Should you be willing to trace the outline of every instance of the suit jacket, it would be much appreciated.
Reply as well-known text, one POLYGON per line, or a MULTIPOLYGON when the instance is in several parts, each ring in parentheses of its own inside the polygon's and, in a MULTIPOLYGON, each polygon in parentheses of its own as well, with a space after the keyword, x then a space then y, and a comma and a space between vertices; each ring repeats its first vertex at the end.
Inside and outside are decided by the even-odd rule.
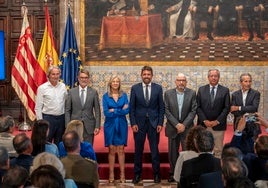
POLYGON ((131 126, 136 125, 140 126, 144 126, 147 114, 152 127, 156 128, 158 124, 159 125, 163 125, 164 117, 164 109, 163 94, 162 87, 159 85, 155 83, 151 83, 151 94, 149 103, 147 106, 144 96, 143 88, 142 83, 138 83, 138 84, 133 85, 131 89, 130 100, 130 120, 131 126))
POLYGON ((65 105, 65 121, 67 125, 71 120, 82 120, 84 123, 84 127, 87 132, 87 133, 92 134, 94 133, 94 129, 96 128, 100 128, 100 123, 101 117, 99 99, 98 94, 96 90, 90 87, 87 87, 87 93, 84 106, 82 107, 79 94, 79 87, 75 87, 75 88, 70 89, 65 105))
POLYGON ((210 85, 208 84, 200 87, 198 91, 197 98, 197 109, 198 121, 198 125, 202 125, 205 126, 203 121, 206 120, 215 120, 219 121, 220 125, 219 123, 218 125, 213 127, 213 130, 226 130, 226 121, 230 108, 230 98, 229 89, 219 84, 217 90, 216 95, 214 101, 214 105, 212 106, 210 98, 210 85))
POLYGON ((258 109, 260 101, 260 92, 256 90, 252 89, 249 89, 246 99, 245 103, 245 107, 243 104, 243 100, 242 91, 241 89, 236 91, 232 94, 231 105, 237 106, 241 106, 241 111, 239 111, 231 112, 234 114, 235 120, 234 118, 234 123, 236 123, 236 119, 246 113, 254 113, 258 111, 258 109))
POLYGON ((197 106, 196 101, 196 93, 195 91, 185 87, 183 104, 181 112, 181 119, 179 119, 179 110, 177 98, 177 93, 176 88, 173 89, 167 90, 164 95, 165 107, 165 114, 167 119, 165 133, 167 137, 175 138, 177 135, 177 131, 176 126, 179 122, 185 125, 186 129, 188 129, 194 125, 194 120, 196 113, 197 106))
POLYGON ((188 160, 184 162, 183 163, 181 174, 180 183, 182 188, 186 188, 197 187, 198 185, 199 179, 201 174, 219 171, 221 171, 221 168, 220 159, 219 159, 215 157, 211 154, 207 153, 201 153, 198 157, 188 160))

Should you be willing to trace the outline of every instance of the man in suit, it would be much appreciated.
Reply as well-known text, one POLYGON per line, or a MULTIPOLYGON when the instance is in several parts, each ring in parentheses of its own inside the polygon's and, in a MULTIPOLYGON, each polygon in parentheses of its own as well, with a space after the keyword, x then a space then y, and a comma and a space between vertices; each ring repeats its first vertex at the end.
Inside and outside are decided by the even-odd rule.
POLYGON ((94 136, 98 134, 100 129, 100 125, 101 115, 100 110, 99 97, 97 91, 91 87, 87 86, 89 85, 89 71, 82 69, 78 74, 78 76, 79 86, 71 89, 69 92, 66 102, 65 110, 65 120, 67 125, 71 120, 79 120, 83 121, 84 125, 84 134, 83 132, 84 141, 87 141, 93 145, 94 140, 94 136))
POLYGON ((176 78, 175 83, 177 87, 166 91, 164 95, 165 107, 165 113, 167 120, 165 134, 168 138, 168 148, 170 168, 170 176, 168 180, 170 183, 175 181, 173 177, 174 173, 174 169, 176 164, 177 159, 179 155, 178 150, 181 143, 182 150, 186 150, 185 141, 186 135, 188 131, 194 124, 193 120, 194 120, 196 113, 197 104, 196 103, 196 91, 186 88, 187 80, 185 74, 179 73, 176 78))
POLYGON ((152 160, 152 164, 154 175, 154 183, 160 183, 160 169, 159 150, 158 146, 159 142, 159 136, 163 126, 164 114, 164 109, 163 94, 162 87, 156 83, 152 83, 153 71, 150 66, 144 66, 141 71, 142 83, 134 84, 131 89, 130 100, 130 121, 131 125, 134 135, 135 146, 134 163, 134 172, 135 176, 132 182, 135 184, 139 183, 141 179, 142 169, 142 158, 144 147, 144 143, 147 135, 150 145, 152 160))
POLYGON ((259 105, 260 101, 260 92, 251 88, 252 82, 252 78, 251 74, 247 73, 243 73, 242 75, 241 73, 240 79, 241 89, 238 90, 232 93, 231 106, 230 110, 231 112, 234 116, 234 129, 235 131, 237 126, 238 120, 238 118, 242 116, 246 113, 256 113, 258 110, 259 105))
POLYGON ((200 87, 197 94, 197 105, 198 125, 201 125, 207 128, 213 134, 215 141, 215 149, 214 147, 215 156, 220 158, 223 145, 224 134, 226 129, 226 122, 227 116, 229 112, 230 106, 230 98, 229 89, 219 84, 218 84, 220 77, 220 71, 217 69, 212 69, 208 71, 208 76, 209 84, 200 87))
POLYGON ((213 156, 214 140, 212 133, 206 130, 202 130, 202 134, 199 134, 194 142, 197 149, 200 154, 198 157, 188 160, 183 163, 182 168, 180 182, 180 187, 183 188, 191 188, 198 187, 199 182, 199 178, 202 174, 214 172, 220 172, 221 170, 221 164, 220 159, 217 158, 213 156))

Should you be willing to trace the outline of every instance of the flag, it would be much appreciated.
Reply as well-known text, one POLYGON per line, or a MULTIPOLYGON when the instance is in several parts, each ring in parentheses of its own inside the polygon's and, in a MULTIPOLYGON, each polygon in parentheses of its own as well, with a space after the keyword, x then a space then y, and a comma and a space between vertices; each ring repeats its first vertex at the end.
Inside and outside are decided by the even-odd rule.
POLYGON ((25 108, 27 112, 29 119, 33 121, 35 118, 35 110, 34 112, 35 104, 35 99, 37 90, 37 86, 34 80, 34 75, 36 67, 39 65, 37 61, 34 47, 32 37, 31 30, 29 26, 29 22, 27 16, 27 7, 23 4, 22 9, 23 19, 21 32, 18 46, 13 66, 11 72, 11 78, 12 86, 14 89, 25 108))
POLYGON ((49 67, 53 65, 56 66, 58 65, 59 61, 58 55, 55 49, 51 24, 47 5, 45 5, 45 14, 46 20, 45 29, 41 45, 38 57, 38 61, 42 69, 35 75, 35 79, 37 83, 38 86, 47 81, 46 74, 47 71, 49 67))
POLYGON ((73 25, 72 18, 70 13, 70 9, 68 9, 68 13, 65 31, 65 33, 62 45, 60 55, 60 61, 59 66, 61 69, 62 73, 61 78, 66 85, 67 89, 74 87, 77 83, 77 76, 80 69, 82 68, 81 63, 81 59, 79 55, 79 50, 78 50, 76 38, 73 25))

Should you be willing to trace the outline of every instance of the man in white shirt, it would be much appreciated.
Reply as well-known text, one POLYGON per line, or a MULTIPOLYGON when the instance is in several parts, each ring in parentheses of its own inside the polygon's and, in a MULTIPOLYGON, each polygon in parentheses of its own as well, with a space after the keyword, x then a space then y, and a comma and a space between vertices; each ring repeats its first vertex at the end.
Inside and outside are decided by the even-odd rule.
POLYGON ((49 128, 48 141, 50 142, 54 141, 56 145, 62 140, 62 136, 65 130, 65 118, 64 114, 65 110, 65 100, 67 95, 67 91, 65 85, 59 81, 61 73, 61 70, 55 66, 50 66, 47 73, 48 81, 38 87, 37 93, 35 110, 36 114, 37 120, 41 119, 45 119, 50 123, 49 128))

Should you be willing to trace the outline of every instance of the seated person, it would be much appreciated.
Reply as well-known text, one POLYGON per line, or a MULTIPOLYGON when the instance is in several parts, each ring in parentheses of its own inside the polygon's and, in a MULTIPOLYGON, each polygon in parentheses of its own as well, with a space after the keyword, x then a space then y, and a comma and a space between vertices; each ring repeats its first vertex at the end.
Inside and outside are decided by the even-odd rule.
POLYGON ((192 16, 191 12, 194 5, 195 5, 195 1, 193 0, 182 0, 178 3, 170 7, 165 11, 171 14, 169 18, 169 27, 170 33, 169 37, 172 38, 192 38, 193 36, 193 27, 192 16))
POLYGON ((14 118, 10 116, 6 116, 2 118, 1 117, 0 124, 0 145, 5 147, 8 151, 10 157, 16 157, 16 152, 13 146, 13 141, 14 135, 12 133, 14 132, 15 124, 14 118))
POLYGON ((11 168, 7 171, 7 173, 3 176, 2 183, 2 188, 18 188, 22 187, 22 188, 27 185, 29 185, 28 178, 29 178, 29 174, 27 170, 21 166, 15 166, 11 168))
MULTIPOLYGON (((89 142, 83 141, 83 134, 84 126, 82 121, 78 120, 73 120, 69 122, 66 128, 65 132, 72 131, 72 130, 77 132, 80 138, 81 143, 80 144, 80 154, 82 157, 91 159, 96 161, 97 160, 95 152, 92 146, 89 142)), ((63 142, 60 142, 58 148, 59 146, 59 155, 61 158, 67 156, 67 153, 64 147, 64 146, 63 142)))
POLYGON ((31 181, 33 187, 44 188, 56 187, 59 188, 65 188, 65 186, 62 175, 60 173, 54 166, 50 165, 43 165, 41 166, 40 166, 33 171, 30 177, 31 181))
POLYGON ((49 122, 45 120, 41 119, 36 121, 35 122, 32 129, 31 139, 33 147, 33 150, 32 155, 35 156, 43 152, 48 152, 53 154, 58 157, 59 157, 59 153, 58 148, 54 143, 51 143, 47 141, 47 137, 49 129, 49 122))
POLYGON ((23 167, 29 172, 30 166, 32 166, 33 158, 33 157, 31 154, 33 150, 33 148, 31 140, 25 133, 19 133, 14 137, 13 142, 14 149, 15 149, 18 155, 16 158, 11 159, 10 164, 11 167, 13 167, 17 165, 23 167))
POLYGON ((1 184, 2 186, 2 181, 1 181, 3 176, 4 176, 9 168, 9 157, 8 152, 6 148, 2 146, 0 146, 0 187, 2 187, 1 184))
POLYGON ((35 170, 41 166, 46 165, 50 165, 56 168, 60 173, 64 179, 65 187, 68 188, 77 188, 76 184, 75 183, 72 179, 65 179, 65 170, 63 165, 59 158, 52 154, 47 152, 42 152, 35 157, 33 161, 33 164, 30 169, 30 174, 32 174, 34 170, 35 170))
POLYGON ((67 156, 61 159, 62 162, 66 171, 66 178, 74 180, 76 184, 79 183, 87 184, 88 186, 92 186, 96 188, 98 188, 99 183, 99 179, 97 163, 96 161, 90 159, 84 158, 80 155, 80 140, 79 136, 76 131, 68 131, 70 132, 66 132, 63 136, 63 143, 65 148, 67 152, 67 156))
POLYGON ((221 171, 221 166, 220 159, 217 158, 213 156, 214 140, 212 133, 206 130, 203 130, 201 134, 200 133, 194 141, 199 154, 199 156, 183 162, 180 180, 180 186, 183 188, 192 187, 190 188, 198 187, 198 185, 199 179, 202 174, 207 173, 221 171))

